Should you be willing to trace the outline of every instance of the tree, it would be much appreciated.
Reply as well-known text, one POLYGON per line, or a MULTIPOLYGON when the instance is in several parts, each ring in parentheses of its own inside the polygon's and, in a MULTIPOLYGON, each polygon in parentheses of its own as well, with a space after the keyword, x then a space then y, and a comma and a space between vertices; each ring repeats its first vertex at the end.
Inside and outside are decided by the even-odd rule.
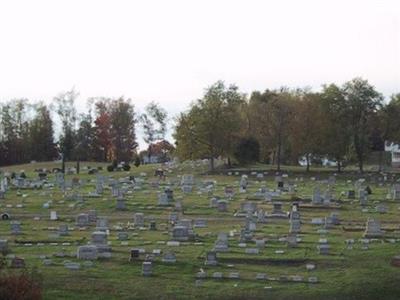
POLYGON ((365 158, 369 148, 369 131, 368 133, 370 118, 382 105, 383 96, 376 91, 374 87, 369 84, 368 81, 360 78, 356 78, 344 84, 343 89, 346 111, 350 119, 350 126, 353 143, 358 162, 360 172, 363 172, 363 166, 365 158))
POLYGON ((235 132, 239 132, 240 126, 238 119, 240 116, 239 106, 244 102, 244 96, 238 92, 238 88, 233 85, 226 87, 222 81, 219 81, 207 89, 203 97, 192 104, 189 111, 181 114, 178 118, 174 136, 176 140, 177 150, 177 154, 183 159, 188 158, 192 159, 197 158, 206 158, 210 160, 210 167, 213 171, 215 166, 214 161, 216 157, 225 155, 226 157, 233 153, 235 141, 235 132))
POLYGON ((341 88, 334 84, 324 85, 321 94, 321 112, 322 116, 321 123, 321 148, 322 148, 321 152, 328 156, 328 158, 336 160, 337 164, 338 172, 341 172, 342 167, 350 150, 351 138, 349 134, 350 130, 350 120, 347 112, 344 94, 341 88))
POLYGON ((275 91, 271 91, 267 89, 262 93, 256 91, 252 93, 247 106, 245 118, 247 126, 246 125, 247 131, 243 133, 243 136, 248 136, 253 135, 258 141, 260 145, 260 154, 263 161, 269 162, 270 160, 269 156, 274 150, 272 144, 272 138, 270 129, 269 108, 269 102, 278 95, 275 91))
POLYGON ((380 117, 382 121, 382 123, 384 134, 384 139, 396 143, 400 143, 400 94, 392 95, 388 104, 383 106, 379 113, 380 113, 380 117))
POLYGON ((111 99, 105 98, 93 98, 89 101, 94 101, 95 108, 96 118, 94 122, 94 134, 93 147, 94 155, 95 160, 104 162, 112 160, 112 149, 111 126, 110 105, 111 99))
POLYGON ((130 99, 126 100, 121 97, 121 98, 114 100, 110 103, 110 113, 111 135, 111 141, 112 141, 115 158, 118 162, 124 161, 125 162, 129 162, 133 157, 134 152, 137 147, 135 131, 135 123, 136 123, 134 111, 134 107, 131 103, 130 99))
POLYGON ((75 145, 75 133, 76 135, 75 129, 77 117, 76 116, 76 110, 74 105, 75 101, 79 94, 73 89, 66 92, 61 93, 57 96, 53 98, 53 107, 61 120, 62 130, 59 141, 60 150, 62 154, 63 166, 63 172, 64 170, 64 161, 67 160, 72 159, 73 157, 75 145))
POLYGON ((140 115, 139 119, 142 126, 144 135, 143 137, 144 141, 148 144, 147 154, 150 162, 150 158, 153 153, 152 152, 151 145, 155 142, 164 139, 167 129, 167 112, 155 102, 151 102, 145 107, 145 112, 140 115))
POLYGON ((93 149, 94 145, 94 139, 95 129, 93 126, 92 116, 90 110, 88 113, 80 115, 80 121, 78 129, 76 133, 75 157, 78 161, 82 160, 87 161, 94 160, 94 153, 93 149))
POLYGON ((322 119, 320 105, 320 95, 316 93, 313 93, 305 91, 297 94, 293 107, 293 117, 291 121, 291 125, 289 137, 292 151, 295 154, 296 162, 299 156, 304 156, 306 159, 306 171, 308 172, 310 168, 310 164, 312 156, 321 153, 321 121, 322 119))
POLYGON ((292 98, 292 94, 286 89, 282 89, 279 93, 269 101, 267 107, 268 118, 270 121, 270 125, 268 129, 273 145, 275 145, 274 157, 276 157, 277 171, 281 171, 282 154, 282 150, 287 140, 290 128, 290 124, 292 117, 293 110, 292 105, 293 103, 292 98))
POLYGON ((51 160, 57 157, 57 151, 54 139, 53 121, 52 121, 49 109, 46 105, 40 102, 35 107, 36 115, 30 123, 29 128, 31 159, 39 161, 46 161, 51 160))
POLYGON ((27 99, 14 99, 4 104, 2 108, 1 121, 3 146, 4 152, 2 153, 4 164, 10 164, 21 163, 29 161, 30 157, 29 130, 29 116, 32 114, 29 112, 30 106, 27 99))
POLYGON ((171 143, 166 140, 162 140, 155 143, 149 145, 148 149, 152 154, 160 156, 159 157, 161 162, 165 162, 169 160, 171 155, 175 149, 175 148, 171 143))
POLYGON ((250 138, 242 138, 237 145, 234 155, 240 164, 246 164, 256 162, 259 160, 260 149, 260 145, 258 141, 254 138, 252 137, 248 137, 250 138))

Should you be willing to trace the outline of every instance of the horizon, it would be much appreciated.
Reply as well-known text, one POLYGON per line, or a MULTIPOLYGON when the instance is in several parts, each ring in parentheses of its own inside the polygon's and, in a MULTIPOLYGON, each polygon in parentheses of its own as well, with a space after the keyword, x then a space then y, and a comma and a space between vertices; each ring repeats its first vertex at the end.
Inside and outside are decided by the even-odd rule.
MULTIPOLYGON (((203 1, 199 3, 180 1, 150 1, 145 3, 128 1, 57 1, 42 0, 33 2, 25 1, 5 1, 0 4, 0 30, 4 47, 0 48, 0 103, 15 98, 27 98, 34 102, 41 100, 48 104, 59 93, 73 88, 81 94, 76 104, 79 112, 85 111, 86 98, 99 96, 112 97, 122 96, 132 99, 137 111, 141 111, 151 101, 157 102, 168 111, 170 119, 187 109, 191 102, 202 97, 204 89, 218 80, 237 85, 241 91, 249 95, 254 90, 274 89, 284 86, 295 88, 309 87, 316 91, 324 84, 335 83, 339 85, 355 77, 367 79, 386 99, 400 90, 400 5, 394 1, 323 1, 307 0, 300 3, 288 0, 277 3, 260 1, 203 1)), ((145 146, 140 138, 141 147, 145 146)))

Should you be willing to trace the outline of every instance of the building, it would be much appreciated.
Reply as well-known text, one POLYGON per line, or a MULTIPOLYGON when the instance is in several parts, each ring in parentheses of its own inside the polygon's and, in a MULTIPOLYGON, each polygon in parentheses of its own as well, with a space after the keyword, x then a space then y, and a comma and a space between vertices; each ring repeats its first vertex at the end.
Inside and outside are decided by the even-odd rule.
POLYGON ((386 141, 385 144, 385 151, 391 153, 391 166, 394 168, 400 168, 400 146, 399 144, 395 144, 391 142, 386 141))

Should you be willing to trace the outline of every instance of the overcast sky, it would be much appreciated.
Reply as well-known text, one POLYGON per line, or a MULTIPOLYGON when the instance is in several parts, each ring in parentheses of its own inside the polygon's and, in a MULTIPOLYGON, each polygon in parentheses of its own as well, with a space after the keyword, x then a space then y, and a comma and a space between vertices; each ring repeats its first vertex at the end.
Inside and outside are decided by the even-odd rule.
POLYGON ((152 100, 158 102, 170 112, 171 116, 188 107, 191 101, 201 97, 205 87, 220 79, 228 83, 236 83, 244 93, 283 86, 320 88, 320 84, 334 82, 340 84, 356 76, 364 77, 386 96, 400 91, 400 1, 378 0, 327 0, 257 1, 213 0, 183 1, 165 0, 156 1, 46 0, 11 1, 0 0, 0 102, 11 98, 26 97, 32 100, 50 101, 54 95, 73 87, 80 92, 79 110, 84 110, 86 98, 93 96, 125 96, 132 99, 139 110, 152 100))

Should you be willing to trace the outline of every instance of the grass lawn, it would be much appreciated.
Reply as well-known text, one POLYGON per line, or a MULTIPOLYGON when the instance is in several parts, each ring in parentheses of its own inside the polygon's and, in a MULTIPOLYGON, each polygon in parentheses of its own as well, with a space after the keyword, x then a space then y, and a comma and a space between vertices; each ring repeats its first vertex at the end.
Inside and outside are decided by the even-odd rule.
MULTIPOLYGON (((53 188, 36 190, 11 187, 4 200, 0 200, 0 212, 9 212, 13 219, 21 222, 22 234, 15 236, 11 235, 10 221, 0 221, 0 239, 7 239, 12 253, 25 259, 28 268, 37 267, 43 277, 44 299, 400 299, 400 269, 390 265, 391 257, 400 254, 400 202, 385 199, 391 184, 380 181, 378 174, 370 172, 361 176, 353 169, 336 176, 336 183, 333 189, 335 199, 341 199, 337 209, 319 207, 315 208, 305 207, 300 209, 302 223, 300 237, 301 241, 296 248, 288 248, 285 242, 278 238, 287 236, 289 228, 288 219, 269 220, 265 224, 258 223, 254 236, 266 238, 266 246, 260 250, 260 255, 245 254, 245 248, 239 247, 239 233, 246 219, 233 216, 244 200, 257 202, 258 207, 268 212, 272 211, 272 203, 255 198, 254 194, 262 186, 275 190, 274 172, 271 166, 257 165, 231 170, 231 176, 220 170, 211 175, 207 174, 206 166, 185 164, 169 170, 166 181, 161 181, 159 188, 151 186, 151 182, 156 180, 153 174, 158 165, 133 166, 130 172, 106 172, 106 164, 81 162, 81 175, 66 175, 66 181, 78 176, 87 183, 78 192, 85 196, 96 188, 96 175, 88 175, 85 166, 103 167, 102 175, 111 176, 116 179, 133 175, 137 178, 146 173, 141 190, 136 190, 126 195, 127 211, 116 211, 116 199, 111 196, 111 190, 107 187, 99 198, 84 197, 83 203, 66 199, 61 189, 53 188), (75 224, 76 215, 96 208, 98 216, 106 216, 109 220, 110 234, 107 238, 112 247, 112 258, 95 260, 92 267, 86 267, 74 257, 54 257, 57 252, 76 253, 77 247, 88 242, 96 226, 92 225, 85 230, 78 230, 75 224), (195 228, 197 242, 182 243, 179 247, 167 246, 166 242, 171 240, 168 217, 175 207, 157 207, 158 192, 168 185, 169 180, 172 185, 175 199, 181 199, 184 207, 184 214, 181 218, 195 219, 204 218, 208 220, 208 228, 195 228), (210 196, 195 187, 192 193, 184 194, 178 185, 180 175, 193 173, 198 184, 207 179, 217 180, 213 195, 224 197, 224 186, 233 186, 237 194, 228 202, 228 212, 219 212, 210 206, 210 196), (130 249, 135 247, 144 248, 148 254, 155 249, 175 252, 178 261, 174 264, 163 263, 158 256, 153 263, 153 276, 144 278, 141 274, 144 255, 137 262, 129 262, 130 249), (117 239, 118 227, 127 227, 136 212, 144 213, 147 227, 151 216, 157 221, 157 231, 130 229, 127 244, 117 239), (219 232, 236 231, 236 235, 229 237, 229 253, 218 253, 219 264, 215 266, 204 266, 206 252, 212 249, 219 232), (354 188, 354 178, 365 178, 373 192, 369 197, 367 206, 368 212, 364 211, 357 200, 350 200, 340 194, 354 188), (368 250, 363 250, 360 241, 365 223, 369 217, 380 221, 386 233, 384 238, 371 241, 368 250), (324 233, 318 232, 321 226, 311 225, 311 218, 325 217, 335 210, 340 214, 341 223, 324 233), (226 278, 230 272, 240 272, 240 279, 216 279, 208 278, 196 283, 196 274, 201 268, 210 276, 215 272, 222 272, 226 278), (239 193, 239 177, 234 172, 246 173, 268 171, 262 179, 250 174, 248 193, 239 193), (318 283, 299 282, 278 280, 281 276, 301 275, 305 281, 310 277, 318 277, 318 283), (319 255, 316 247, 320 238, 328 239, 331 250, 329 255, 319 255), (58 237, 54 234, 60 224, 69 224, 70 236, 58 237), (63 266, 66 260, 81 263, 81 269, 72 271, 63 266), (389 211, 383 215, 374 210, 377 204, 385 204, 389 211), (266 273, 271 280, 255 280, 256 273, 266 273), (47 267, 43 264, 43 256, 53 259, 53 264, 47 267), (352 250, 346 248, 346 239, 356 240, 352 250), (50 211, 57 211, 59 220, 50 221, 50 211), (307 271, 306 266, 309 262, 316 265, 315 270, 307 271), (50 202, 50 208, 43 208, 44 202, 50 202), (30 241, 32 245, 25 245, 24 241, 30 241), (283 254, 275 253, 283 249, 283 254)), ((308 173, 304 173, 304 168, 283 166, 296 188, 295 194, 283 193, 280 199, 284 211, 290 210, 293 197, 301 197, 307 205, 318 180, 325 180, 334 173, 334 169, 314 168, 308 173)), ((17 172, 23 169, 29 178, 38 178, 34 169, 60 167, 57 163, 36 163, 1 168, 2 171, 17 172)), ((255 242, 248 242, 247 248, 255 248, 255 242)), ((54 181, 54 174, 49 174, 49 181, 54 181)), ((400 178, 399 174, 394 174, 394 180, 400 178)), ((74 162, 66 166, 75 166, 74 162)))

